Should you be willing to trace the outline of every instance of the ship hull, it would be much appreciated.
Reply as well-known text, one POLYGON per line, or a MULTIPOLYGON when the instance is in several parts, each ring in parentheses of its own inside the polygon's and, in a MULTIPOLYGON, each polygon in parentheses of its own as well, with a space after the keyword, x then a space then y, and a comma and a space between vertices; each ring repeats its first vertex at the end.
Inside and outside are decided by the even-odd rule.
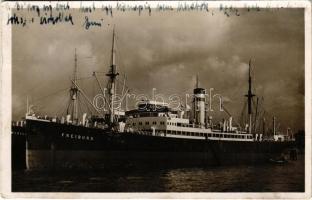
POLYGON ((13 170, 21 170, 26 168, 26 136, 25 127, 17 126, 12 126, 11 143, 11 157, 12 157, 11 161, 11 165, 13 170))
POLYGON ((278 156, 292 146, 294 142, 252 142, 234 141, 186 139, 161 136, 157 136, 135 133, 124 133, 112 132, 108 130, 82 127, 70 125, 32 120, 27 120, 26 125, 27 138, 26 145, 26 164, 28 169, 55 169, 60 168, 79 169, 83 168, 88 169, 108 169, 118 167, 132 167, 136 168, 145 167, 202 167, 216 165, 257 164, 267 162, 271 159, 278 156))

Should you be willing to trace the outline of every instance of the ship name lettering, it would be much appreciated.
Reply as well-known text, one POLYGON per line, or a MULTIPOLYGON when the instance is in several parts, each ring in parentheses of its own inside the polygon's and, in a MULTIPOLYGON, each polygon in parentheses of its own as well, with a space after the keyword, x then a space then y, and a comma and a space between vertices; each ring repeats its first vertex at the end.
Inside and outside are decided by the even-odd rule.
POLYGON ((87 140, 94 141, 94 138, 91 136, 78 135, 76 134, 61 133, 61 136, 64 137, 74 139, 83 140, 87 140))

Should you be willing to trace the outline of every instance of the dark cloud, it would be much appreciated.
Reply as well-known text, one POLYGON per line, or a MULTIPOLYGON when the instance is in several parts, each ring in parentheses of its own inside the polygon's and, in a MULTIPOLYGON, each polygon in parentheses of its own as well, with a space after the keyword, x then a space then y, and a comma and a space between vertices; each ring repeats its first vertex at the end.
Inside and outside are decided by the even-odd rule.
MULTIPOLYGON (((291 9, 267 10, 263 9, 259 12, 249 12, 241 10, 241 16, 235 16, 227 17, 216 10, 214 14, 201 12, 152 12, 152 16, 140 16, 136 13, 125 12, 115 14, 113 18, 109 17, 98 11, 89 16, 95 19, 104 18, 104 26, 100 28, 93 28, 86 30, 82 27, 84 16, 73 10, 76 26, 64 25, 57 25, 49 28, 35 25, 24 28, 14 27, 12 43, 13 57, 13 116, 16 120, 25 113, 26 94, 30 95, 34 100, 44 96, 48 97, 37 102, 41 111, 53 115, 64 108, 68 100, 64 88, 69 87, 74 65, 74 49, 77 49, 78 57, 79 75, 83 77, 90 76, 93 71, 107 71, 110 60, 110 54, 112 31, 112 24, 116 24, 118 54, 117 54, 119 70, 127 75, 127 84, 134 93, 146 93, 151 95, 153 88, 157 88, 157 92, 167 95, 174 93, 181 94, 186 92, 190 93, 195 85, 195 75, 199 75, 201 87, 214 88, 214 92, 222 94, 227 100, 226 105, 235 117, 239 116, 245 100, 244 95, 247 89, 247 75, 249 59, 252 59, 253 73, 256 92, 259 97, 264 97, 264 104, 267 112, 276 115, 283 127, 291 126, 297 129, 303 129, 304 123, 304 9, 291 9), (61 91, 53 96, 47 96, 57 91, 61 91)), ((90 97, 96 91, 94 82, 90 80, 81 83, 90 97)))

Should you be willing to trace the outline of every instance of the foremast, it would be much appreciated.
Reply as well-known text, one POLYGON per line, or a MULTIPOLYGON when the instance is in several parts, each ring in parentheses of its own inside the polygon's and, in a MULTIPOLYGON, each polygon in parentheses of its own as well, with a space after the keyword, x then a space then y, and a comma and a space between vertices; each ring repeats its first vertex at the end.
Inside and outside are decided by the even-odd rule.
POLYGON ((76 47, 75 49, 75 64, 74 68, 73 83, 70 89, 70 94, 72 102, 73 107, 72 112, 73 122, 78 122, 78 94, 79 90, 77 86, 78 72, 77 64, 77 60, 76 47))
POLYGON ((116 43, 115 45, 116 39, 115 33, 115 29, 114 27, 113 32, 112 46, 111 53, 111 63, 109 72, 105 75, 109 77, 109 99, 109 103, 110 107, 109 112, 110 117, 109 121, 112 126, 114 122, 114 98, 116 87, 116 77, 120 74, 117 72, 116 59, 116 43))
POLYGON ((248 92, 245 96, 247 97, 248 101, 248 115, 249 119, 248 124, 248 133, 251 133, 252 131, 252 98, 256 95, 252 93, 252 85, 251 68, 251 59, 249 62, 249 69, 248 86, 248 92))

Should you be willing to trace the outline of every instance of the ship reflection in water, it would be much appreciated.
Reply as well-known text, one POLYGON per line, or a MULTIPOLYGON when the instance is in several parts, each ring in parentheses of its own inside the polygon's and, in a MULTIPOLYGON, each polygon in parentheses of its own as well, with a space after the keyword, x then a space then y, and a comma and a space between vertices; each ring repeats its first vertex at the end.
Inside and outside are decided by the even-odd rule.
POLYGON ((241 166, 221 167, 199 168, 189 168, 154 170, 124 170, 96 171, 92 170, 75 172, 70 172, 66 171, 54 173, 43 171, 17 171, 13 172, 12 187, 12 192, 304 192, 304 158, 301 154, 296 161, 292 161, 286 164, 281 165, 275 164, 269 164, 258 166, 241 166))

